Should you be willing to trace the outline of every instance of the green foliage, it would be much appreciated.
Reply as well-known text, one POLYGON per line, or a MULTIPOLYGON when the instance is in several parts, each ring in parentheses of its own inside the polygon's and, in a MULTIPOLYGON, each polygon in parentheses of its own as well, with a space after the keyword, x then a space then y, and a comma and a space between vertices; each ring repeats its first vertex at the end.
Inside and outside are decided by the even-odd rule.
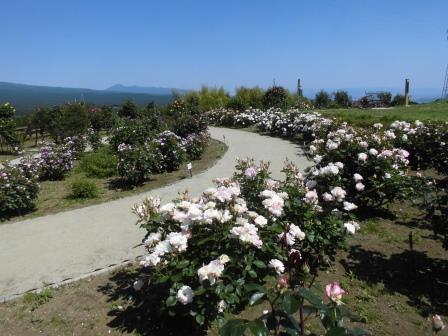
POLYGON ((337 106, 338 107, 348 108, 351 104, 351 98, 346 91, 339 90, 334 93, 334 102, 337 106))
POLYGON ((70 193, 71 198, 78 199, 96 198, 99 194, 98 189, 94 181, 86 179, 75 181, 74 181, 71 186, 71 195, 70 193))
POLYGON ((188 103, 193 100, 197 100, 197 104, 199 111, 203 112, 208 111, 212 109, 219 108, 227 106, 230 98, 228 94, 223 87, 217 88, 212 88, 205 86, 203 86, 200 91, 192 91, 188 93, 184 96, 184 101, 188 103))
POLYGON ((110 147, 105 147, 101 148, 98 152, 93 152, 84 154, 79 163, 80 168, 88 177, 97 178, 106 178, 114 176, 116 174, 117 160, 116 155, 111 151, 110 147))
POLYGON ((400 94, 396 94, 398 95, 395 95, 391 103, 392 106, 404 106, 405 104, 405 96, 400 94))
POLYGON ((161 171, 160 165, 162 157, 155 142, 151 141, 152 142, 146 142, 142 145, 128 145, 122 144, 118 146, 118 161, 117 170, 118 174, 126 184, 133 186, 140 184, 150 177, 151 173, 161 171))
POLYGON ((392 98, 392 94, 389 92, 382 92, 378 94, 378 98, 379 97, 381 101, 381 105, 384 106, 390 106, 391 104, 392 98))
POLYGON ((13 118, 15 114, 15 109, 10 103, 6 103, 0 106, 0 145, 3 150, 3 145, 8 146, 11 151, 16 152, 18 151, 19 142, 14 130, 15 126, 15 122, 13 118))
POLYGON ((317 108, 326 108, 330 106, 331 102, 331 97, 326 91, 322 90, 317 93, 316 94, 315 98, 314 103, 317 108))
POLYGON ((119 145, 122 144, 137 146, 143 145, 149 137, 150 137, 154 134, 154 130, 152 128, 153 125, 151 121, 146 119, 136 119, 132 120, 128 119, 122 119, 119 126, 115 128, 112 132, 109 142, 114 150, 117 150, 119 145))
POLYGON ((62 121, 63 135, 62 133, 63 138, 84 134, 89 126, 89 114, 88 109, 86 105, 82 103, 67 103, 61 107, 62 121))
POLYGON ((20 164, 17 167, 11 167, 7 166, 0 170, 0 220, 12 215, 24 213, 33 209, 34 209, 39 190, 39 186, 36 171, 34 167, 30 165, 20 164))
POLYGON ((139 110, 137 106, 132 100, 128 99, 122 105, 121 109, 120 109, 118 114, 121 118, 136 119, 139 112, 139 110))
POLYGON ((30 306, 31 310, 35 310, 36 309, 42 305, 49 302, 53 297, 53 293, 51 287, 47 287, 38 292, 29 292, 25 294, 23 298, 23 302, 27 305, 30 306))
POLYGON ((113 111, 111 107, 107 106, 102 106, 101 108, 91 107, 89 113, 90 123, 92 128, 96 131, 103 130, 110 130, 115 126, 118 121, 117 119, 118 117, 117 113, 113 111))
POLYGON ((288 101, 288 91, 284 88, 280 86, 273 86, 266 91, 263 97, 263 104, 265 108, 277 108, 284 109, 287 107, 288 101))
POLYGON ((259 109, 263 108, 263 98, 265 93, 264 90, 257 86, 253 88, 239 87, 237 88, 234 96, 230 98, 229 103, 228 101, 227 107, 237 110, 242 111, 246 110, 250 108, 259 109))

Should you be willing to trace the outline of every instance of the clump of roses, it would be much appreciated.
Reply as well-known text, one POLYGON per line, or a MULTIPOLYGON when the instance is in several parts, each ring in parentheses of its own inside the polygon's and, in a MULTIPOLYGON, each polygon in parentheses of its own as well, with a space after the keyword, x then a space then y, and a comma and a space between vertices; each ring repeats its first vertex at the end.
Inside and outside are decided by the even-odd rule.
POLYGON ((141 259, 141 277, 134 285, 141 293, 142 300, 158 285, 161 314, 194 319, 200 325, 208 326, 215 321, 222 321, 224 312, 238 313, 251 302, 253 284, 267 286, 284 271, 284 267, 292 265, 303 277, 315 277, 318 268, 333 258, 335 252, 344 245, 348 230, 345 221, 351 217, 343 210, 337 215, 329 209, 324 209, 315 202, 310 202, 306 195, 309 191, 305 185, 303 176, 293 164, 285 166, 286 179, 282 181, 274 181, 270 177, 267 163, 255 164, 253 160, 239 160, 234 178, 215 179, 216 186, 208 189, 199 197, 192 197, 183 192, 177 200, 162 205, 159 198, 150 197, 133 209, 141 226, 148 231, 144 241, 148 254, 141 259))

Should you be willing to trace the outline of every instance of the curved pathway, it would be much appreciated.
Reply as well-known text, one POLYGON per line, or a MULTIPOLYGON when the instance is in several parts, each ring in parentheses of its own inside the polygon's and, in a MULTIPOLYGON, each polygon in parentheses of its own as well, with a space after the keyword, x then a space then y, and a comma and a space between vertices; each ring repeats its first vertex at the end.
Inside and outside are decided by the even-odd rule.
POLYGON ((30 290, 39 288, 46 284, 53 284, 82 277, 90 273, 127 261, 133 260, 145 252, 139 244, 146 233, 135 224, 136 220, 130 209, 133 204, 140 202, 147 195, 151 194, 160 196, 164 202, 176 198, 178 191, 188 189, 191 195, 198 195, 212 184, 212 179, 219 177, 232 176, 236 157, 252 157, 256 160, 271 160, 272 177, 277 178, 282 177, 281 170, 286 157, 303 169, 309 165, 298 146, 285 140, 260 135, 244 131, 212 127, 210 131, 213 138, 226 142, 229 148, 225 154, 213 167, 202 173, 167 186, 144 193, 101 204, 8 224, 0 225, 0 301, 10 298, 30 290))

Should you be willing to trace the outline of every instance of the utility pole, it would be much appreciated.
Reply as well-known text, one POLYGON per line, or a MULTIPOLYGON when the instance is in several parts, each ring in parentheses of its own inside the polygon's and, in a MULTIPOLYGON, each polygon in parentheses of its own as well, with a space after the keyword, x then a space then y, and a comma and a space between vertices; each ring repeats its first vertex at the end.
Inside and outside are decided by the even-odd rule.
MULTIPOLYGON (((445 74, 445 78, 443 87, 441 99, 444 100, 448 100, 448 65, 447 65, 445 74)), ((447 40, 448 38, 448 29, 447 31, 447 40)))
POLYGON ((297 95, 300 97, 304 96, 303 95, 303 91, 301 86, 301 82, 300 77, 297 82, 297 95))
POLYGON ((409 79, 405 79, 405 105, 406 107, 409 106, 409 79))

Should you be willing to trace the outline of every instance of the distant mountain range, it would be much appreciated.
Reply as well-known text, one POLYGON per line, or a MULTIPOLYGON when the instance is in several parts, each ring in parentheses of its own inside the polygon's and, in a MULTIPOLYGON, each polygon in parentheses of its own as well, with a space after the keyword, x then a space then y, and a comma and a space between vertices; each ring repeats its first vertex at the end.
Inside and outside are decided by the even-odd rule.
MULTIPOLYGON (((10 102, 15 106, 17 115, 25 115, 31 113, 38 106, 50 106, 59 105, 69 101, 82 101, 96 105, 117 105, 121 104, 127 99, 132 99, 138 106, 144 106, 150 102, 153 101, 160 105, 165 105, 171 100, 173 89, 163 88, 128 87, 117 85, 105 90, 95 90, 83 88, 68 88, 32 85, 20 84, 5 82, 0 82, 0 103, 5 102, 10 102), (123 92, 118 89, 123 87, 123 92)), ((177 90, 180 91, 185 92, 185 90, 177 90)))
POLYGON ((137 93, 157 95, 172 95, 173 92, 180 94, 184 94, 188 92, 189 90, 170 88, 153 87, 131 86, 127 86, 120 84, 116 84, 106 89, 106 91, 116 92, 137 93))

